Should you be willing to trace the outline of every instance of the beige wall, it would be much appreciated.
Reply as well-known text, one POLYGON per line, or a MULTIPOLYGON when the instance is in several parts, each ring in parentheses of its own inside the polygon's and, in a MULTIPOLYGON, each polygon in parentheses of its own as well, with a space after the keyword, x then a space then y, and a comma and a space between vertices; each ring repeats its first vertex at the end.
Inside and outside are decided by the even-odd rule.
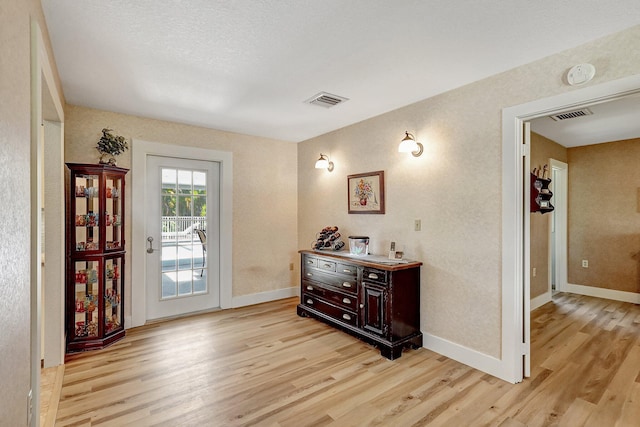
MULTIPOLYGON (((39 0, 12 1, 0 0, 0 101, 0 180, 4 188, 10 190, 11 194, 0 206, 0 248, 0 323, 2 327, 0 334, 0 376, 2 384, 0 388, 0 424, 10 426, 26 425, 27 417, 27 396, 30 386, 30 227, 28 219, 30 215, 30 128, 31 124, 30 79, 30 19, 39 22, 48 48, 48 37, 39 0)), ((52 63, 53 71, 57 80, 57 73, 52 63)), ((49 56, 53 57, 49 48, 49 56)))
MULTIPOLYGON (((531 253, 531 268, 530 297, 534 298, 547 292, 550 284, 549 279, 550 270, 549 259, 549 237, 551 214, 547 213, 543 214, 536 212, 530 214, 530 225, 531 239, 530 243, 531 253), (536 270, 536 274, 534 278, 533 271, 534 267, 536 270)), ((559 144, 540 135, 533 132, 531 134, 531 169, 543 167, 545 164, 549 165, 549 169, 548 178, 551 174, 551 167, 549 163, 549 159, 554 159, 567 163, 567 149, 559 144)), ((553 196, 550 203, 554 204, 553 196)), ((553 182, 550 187, 553 192, 553 182)))
POLYGON ((568 149, 569 163, 569 213, 568 283, 636 293, 640 292, 640 170, 640 138, 573 148, 568 149), (585 258, 589 263, 589 268, 582 268, 581 263, 585 258))
POLYGON ((337 224, 346 234, 366 234, 371 236, 371 252, 384 253, 392 239, 403 246, 407 256, 424 262, 421 279, 421 328, 424 332, 497 358, 501 357, 501 115, 503 108, 573 90, 563 82, 563 76, 572 65, 585 62, 593 63, 598 71, 591 85, 639 73, 640 57, 629 53, 638 51, 640 25, 628 30, 443 94, 301 143, 298 151, 299 246, 307 249, 316 232, 325 225, 337 224), (387 211, 386 215, 348 215, 346 204, 346 175, 376 170, 385 170, 387 211), (419 159, 397 153, 397 146, 406 129, 425 145, 425 154, 419 159), (313 169, 313 164, 320 152, 329 153, 336 166, 332 173, 313 169), (422 219, 422 232, 413 231, 413 219, 422 219))
MULTIPOLYGON (((297 284, 297 169, 296 144, 203 128, 67 105, 65 112, 65 161, 97 163, 98 158, 95 147, 103 127, 109 127, 118 134, 130 138, 148 141, 213 149, 233 152, 233 296, 240 296, 292 287, 297 284), (289 271, 290 262, 295 264, 296 271, 289 271)), ((126 277, 131 279, 131 209, 127 210, 126 233, 126 277)), ((118 157, 118 165, 127 168, 131 167, 131 149, 118 157)), ((139 286, 126 279, 126 301, 131 301, 131 286, 139 286)), ((130 185, 126 197, 127 207, 133 203, 130 185)), ((127 314, 131 313, 130 303, 126 309, 127 314)), ((131 171, 128 176, 130 183, 131 171)))

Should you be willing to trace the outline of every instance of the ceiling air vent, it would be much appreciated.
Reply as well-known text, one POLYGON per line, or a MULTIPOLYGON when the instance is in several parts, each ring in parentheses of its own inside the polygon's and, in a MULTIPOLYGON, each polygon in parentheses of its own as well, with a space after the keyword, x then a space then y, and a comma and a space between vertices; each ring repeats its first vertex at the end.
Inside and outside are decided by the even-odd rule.
POLYGON ((586 107, 582 109, 576 110, 557 114, 549 116, 551 118, 556 121, 561 121, 581 117, 591 115, 594 113, 586 107))
POLYGON ((307 103, 324 107, 329 108, 348 100, 348 98, 343 97, 324 92, 320 92, 309 99, 305 101, 307 103))

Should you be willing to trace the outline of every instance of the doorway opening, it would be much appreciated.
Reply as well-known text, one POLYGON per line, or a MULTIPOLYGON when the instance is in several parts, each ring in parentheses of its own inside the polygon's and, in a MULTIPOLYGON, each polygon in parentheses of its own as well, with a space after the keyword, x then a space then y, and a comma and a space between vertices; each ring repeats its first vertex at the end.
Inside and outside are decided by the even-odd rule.
POLYGON ((530 322, 530 312, 524 309, 529 304, 530 290, 530 277, 527 269, 530 245, 525 232, 525 215, 529 215, 530 201, 525 198, 525 185, 528 181, 530 171, 524 170, 523 156, 527 157, 527 148, 524 144, 524 123, 534 119, 552 114, 610 101, 640 92, 640 74, 621 79, 508 108, 503 110, 502 131, 503 144, 502 205, 503 220, 502 229, 502 342, 503 378, 513 382, 520 382, 529 370, 530 340, 526 337, 525 328, 530 322))

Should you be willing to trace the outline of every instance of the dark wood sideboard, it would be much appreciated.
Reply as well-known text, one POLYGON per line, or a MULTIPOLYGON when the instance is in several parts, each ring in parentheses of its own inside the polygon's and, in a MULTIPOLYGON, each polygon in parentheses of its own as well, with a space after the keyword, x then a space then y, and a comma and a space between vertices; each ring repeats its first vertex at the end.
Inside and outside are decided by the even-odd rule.
POLYGON ((422 346, 423 337, 420 328, 420 270, 421 262, 413 262, 391 265, 372 261, 366 257, 345 256, 335 252, 325 252, 306 250, 301 250, 301 300, 297 308, 298 315, 304 317, 312 317, 325 322, 379 348, 383 356, 392 360, 400 357, 404 347, 416 349, 422 346))

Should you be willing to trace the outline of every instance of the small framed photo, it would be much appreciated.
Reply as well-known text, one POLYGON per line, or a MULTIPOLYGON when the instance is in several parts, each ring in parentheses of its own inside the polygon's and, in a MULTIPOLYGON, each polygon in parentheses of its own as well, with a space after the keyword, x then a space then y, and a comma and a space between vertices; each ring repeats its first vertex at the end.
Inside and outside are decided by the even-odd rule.
POLYGON ((347 176, 348 190, 348 214, 385 214, 384 189, 384 171, 371 172, 351 175, 347 176))

